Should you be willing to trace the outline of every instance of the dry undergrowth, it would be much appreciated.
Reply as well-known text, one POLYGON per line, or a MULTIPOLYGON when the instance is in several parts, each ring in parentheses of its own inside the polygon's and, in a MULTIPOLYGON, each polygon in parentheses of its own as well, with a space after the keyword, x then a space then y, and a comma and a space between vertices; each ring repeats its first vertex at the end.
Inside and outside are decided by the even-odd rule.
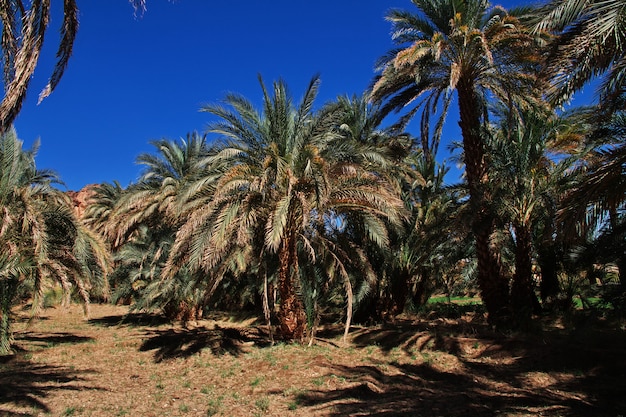
POLYGON ((529 335, 500 335, 490 332, 481 318, 467 315, 459 319, 401 320, 392 325, 352 329, 349 346, 341 346, 341 325, 321 331, 314 347, 278 343, 271 346, 262 329, 252 321, 217 316, 186 329, 161 322, 156 316, 128 315, 125 306, 93 305, 91 321, 84 321, 79 305, 66 312, 56 309, 45 310, 41 319, 27 327, 25 320, 15 324, 18 355, 0 360, 0 416, 363 416, 367 415, 390 416, 611 416, 626 415, 626 401, 623 397, 626 366, 626 338, 623 330, 608 330, 587 323, 582 330, 567 332, 556 327, 529 335))

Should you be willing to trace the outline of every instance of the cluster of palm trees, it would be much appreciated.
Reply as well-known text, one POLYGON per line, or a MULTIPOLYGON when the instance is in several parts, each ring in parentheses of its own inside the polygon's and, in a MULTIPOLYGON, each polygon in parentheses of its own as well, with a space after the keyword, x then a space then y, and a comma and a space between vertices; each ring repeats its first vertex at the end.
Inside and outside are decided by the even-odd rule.
POLYGON ((398 233, 409 214, 400 193, 415 179, 408 163, 411 147, 410 138, 379 128, 376 111, 363 97, 343 98, 314 110, 319 81, 315 76, 308 86, 301 101, 295 104, 283 81, 274 82, 270 90, 260 79, 264 99, 262 111, 258 111, 246 98, 236 95, 227 96, 223 105, 206 106, 203 110, 219 118, 208 130, 222 139, 209 144, 204 136, 194 134, 181 141, 156 140, 157 155, 141 155, 138 160, 146 167, 142 179, 125 190, 109 186, 98 187, 95 202, 85 215, 118 249, 121 275, 114 272, 114 298, 133 299, 137 308, 158 308, 177 318, 189 319, 202 313, 202 309, 214 302, 263 305, 269 321, 276 301, 281 300, 276 314, 282 337, 302 340, 307 329, 313 329, 326 302, 342 298, 346 308, 346 329, 350 323, 353 305, 376 279, 370 253, 384 254, 390 247, 393 234, 398 233), (110 208, 103 217, 103 205, 110 208))
POLYGON ((621 40, 626 33, 622 18, 626 12, 626 3, 622 1, 592 1, 556 0, 540 8, 528 7, 507 11, 499 7, 490 8, 488 1, 438 1, 412 0, 419 12, 392 11, 387 18, 394 24, 394 39, 400 45, 381 60, 381 72, 373 86, 372 98, 383 103, 386 110, 402 111, 409 118, 421 110, 422 125, 427 125, 431 116, 438 115, 442 121, 455 99, 459 112, 465 177, 477 263, 477 276, 482 298, 491 319, 495 324, 507 322, 526 323, 537 304, 533 287, 533 258, 541 267, 542 298, 546 300, 558 291, 555 273, 567 261, 564 252, 569 252, 598 233, 608 233, 618 245, 611 251, 617 264, 623 264, 623 245, 624 165, 618 156, 624 153, 623 140, 617 129, 622 108, 619 98, 623 96, 623 52, 621 40), (605 73, 598 107, 569 116, 555 110, 594 76, 605 73), (514 256, 513 268, 506 267, 503 238, 513 240, 514 256), (612 225, 604 222, 605 213, 613 219, 612 225), (558 260, 557 245, 562 254, 558 260))
MULTIPOLYGON (((625 271, 625 172, 624 53, 626 1, 556 0, 541 7, 523 7, 508 11, 483 0, 412 0, 413 10, 392 10, 388 15, 397 47, 381 58, 371 89, 361 96, 339 98, 319 106, 315 102, 320 79, 314 77, 297 103, 281 80, 269 87, 259 78, 263 98, 261 110, 239 94, 227 95, 223 103, 202 109, 216 118, 204 135, 191 134, 184 140, 154 140, 155 153, 138 156, 145 169, 140 180, 124 189, 117 183, 94 186, 90 205, 80 223, 70 215, 44 218, 47 233, 62 230, 66 240, 47 239, 54 249, 40 249, 37 239, 17 241, 3 225, 0 236, 16 248, 2 260, 2 286, 32 277, 41 282, 43 260, 74 253, 73 265, 89 265, 89 271, 107 271, 106 257, 80 258, 75 251, 86 246, 78 236, 101 236, 110 246, 113 267, 108 278, 113 302, 130 302, 135 309, 159 310, 173 319, 192 320, 211 308, 253 308, 264 314, 271 332, 273 322, 284 339, 313 340, 318 322, 326 315, 344 318, 346 335, 352 320, 378 320, 423 304, 434 289, 450 291, 459 281, 476 282, 490 321, 497 326, 527 327, 534 312, 570 300, 578 280, 622 283, 625 271), (461 184, 445 186, 446 167, 436 158, 445 121, 457 108, 460 128, 459 161, 465 168, 461 184), (562 105, 594 77, 602 77, 598 105, 564 111, 562 105), (419 134, 406 133, 412 120, 418 119, 419 134), (29 246, 31 256, 14 255, 29 246)), ((51 178, 24 178, 16 190, 48 190, 34 201, 52 202, 51 178)), ((2 200, 5 213, 28 217, 14 190, 2 200)), ((67 272, 65 263, 48 274, 66 282, 71 276, 81 289, 86 275, 67 272)), ((3 224, 24 226, 26 219, 3 224)), ((39 228, 21 236, 38 236, 39 228)))

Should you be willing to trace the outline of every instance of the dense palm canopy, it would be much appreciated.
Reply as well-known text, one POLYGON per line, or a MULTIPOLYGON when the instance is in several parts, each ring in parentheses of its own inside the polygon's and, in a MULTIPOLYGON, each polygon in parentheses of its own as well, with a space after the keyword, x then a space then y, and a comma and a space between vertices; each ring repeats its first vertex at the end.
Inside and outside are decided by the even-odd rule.
POLYGON ((195 187, 203 204, 198 204, 195 198, 188 199, 188 220, 179 231, 173 252, 179 256, 173 258, 170 267, 173 271, 185 262, 193 268, 202 268, 212 281, 207 287, 215 289, 226 274, 237 274, 253 265, 261 265, 261 275, 268 273, 268 266, 274 262, 278 268, 275 277, 280 299, 279 317, 282 335, 287 338, 301 339, 307 326, 305 307, 311 301, 302 295, 307 284, 311 290, 315 285, 310 280, 322 273, 327 281, 337 280, 345 287, 348 303, 348 321, 351 313, 352 291, 350 267, 363 256, 350 257, 363 239, 384 247, 388 242, 387 224, 399 224, 401 202, 385 179, 372 170, 370 164, 377 164, 373 149, 355 149, 354 140, 343 136, 342 112, 330 111, 315 112, 313 108, 319 82, 315 77, 309 85, 301 101, 295 105, 283 81, 275 82, 271 91, 261 82, 264 100, 261 113, 246 99, 237 95, 226 96, 226 106, 216 105, 207 106, 203 110, 219 117, 208 129, 223 139, 219 152, 207 159, 207 163, 224 165, 228 168, 220 176, 210 198, 202 200, 207 194, 202 187, 195 187), (308 275, 301 266, 302 258, 321 269, 308 275))
MULTIPOLYGON (((259 109, 245 97, 229 93, 222 102, 202 108, 212 118, 205 135, 192 133, 182 140, 153 140, 154 152, 140 155, 137 160, 144 168, 138 181, 125 188, 116 183, 93 186, 91 200, 82 221, 77 218, 66 195, 51 185, 58 181, 54 173, 35 169, 35 150, 26 152, 9 127, 20 108, 39 55, 49 16, 49 0, 37 0, 26 6, 20 1, 0 2, 5 97, 0 107, 0 129, 7 132, 0 141, 0 243, 6 250, 0 258, 0 353, 9 351, 11 307, 19 297, 30 296, 36 309, 46 287, 56 282, 65 290, 65 303, 74 287, 87 306, 90 286, 99 285, 111 266, 104 240, 113 252, 113 271, 109 276, 115 302, 131 303, 131 309, 157 311, 182 322, 199 318, 210 308, 247 308, 264 313, 271 335, 273 322, 285 340, 313 340, 319 320, 328 312, 344 321, 346 336, 355 310, 362 320, 382 320, 423 304, 432 291, 452 292, 456 281, 477 282, 490 319, 494 324, 528 324, 539 303, 534 283, 539 280, 543 305, 559 297, 564 281, 573 281, 570 275, 592 277, 597 264, 616 265, 623 283, 625 238, 624 65, 624 1, 555 0, 538 9, 528 8, 508 12, 483 0, 412 0, 413 11, 392 10, 388 15, 397 47, 381 58, 370 90, 362 95, 342 96, 316 108, 320 79, 314 76, 297 102, 281 79, 268 86, 259 78, 263 100, 259 109), (461 185, 445 186, 446 165, 438 162, 437 153, 449 112, 457 107, 462 138, 460 160, 465 167, 461 185), (605 74, 598 106, 561 114, 553 110, 594 77, 605 74), (419 117, 418 137, 406 132, 415 117, 419 117), (538 17, 529 20, 529 9, 538 17)), ((55 88, 67 64, 77 30, 76 1, 67 0, 58 63, 41 99, 55 88)), ((138 12, 145 8, 144 0, 130 0, 138 12)))

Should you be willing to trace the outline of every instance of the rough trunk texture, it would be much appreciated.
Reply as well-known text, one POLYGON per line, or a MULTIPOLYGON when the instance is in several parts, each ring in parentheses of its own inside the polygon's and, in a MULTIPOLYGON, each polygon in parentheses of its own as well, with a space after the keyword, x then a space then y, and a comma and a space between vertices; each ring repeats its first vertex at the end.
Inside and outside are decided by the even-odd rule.
POLYGON ((478 281, 481 293, 481 297, 488 313, 490 322, 496 325, 506 323, 509 313, 509 299, 508 282, 503 276, 498 256, 491 247, 491 236, 495 228, 493 215, 489 211, 489 199, 486 188, 488 180, 484 144, 481 134, 481 107, 472 82, 462 77, 459 81, 457 86, 460 115, 460 120, 459 124, 462 132, 465 164, 470 197, 470 203, 474 217, 472 223, 472 230, 475 238, 476 252, 478 267, 478 281))
POLYGON ((298 272, 298 265, 295 241, 294 237, 289 237, 283 242, 279 251, 279 262, 280 262, 278 283, 280 296, 279 319, 281 336, 287 340, 296 340, 302 342, 304 338, 307 323, 305 310, 303 304, 296 291, 296 285, 295 278, 298 272))
POLYGON ((543 305, 548 304, 555 300, 559 292, 560 288, 557 273, 557 259, 554 247, 552 246, 542 246, 538 252, 538 263, 541 271, 540 294, 543 305))
POLYGON ((532 280, 532 256, 531 233, 527 226, 521 225, 515 225, 516 244, 515 253, 515 271, 511 291, 511 304, 514 316, 518 325, 522 327, 527 327, 530 321, 534 307, 534 296, 532 280))
POLYGON ((537 260, 541 271, 540 294, 542 303, 544 307, 551 304, 555 300, 560 290, 560 286, 557 275, 558 269, 557 260, 556 245, 554 237, 556 233, 554 221, 556 208, 552 202, 549 206, 548 214, 545 218, 544 225, 541 235, 541 241, 537 248, 538 256, 537 260))

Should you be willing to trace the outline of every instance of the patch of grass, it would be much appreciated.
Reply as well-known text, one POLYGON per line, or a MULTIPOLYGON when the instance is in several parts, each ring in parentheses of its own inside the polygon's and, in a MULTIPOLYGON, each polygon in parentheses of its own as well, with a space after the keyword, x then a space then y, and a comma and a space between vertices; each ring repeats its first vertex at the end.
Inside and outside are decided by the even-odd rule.
POLYGON ((71 407, 67 407, 63 412, 62 415, 66 417, 77 415, 79 415, 76 413, 80 413, 84 410, 82 407, 70 406, 71 407))
POLYGON ((235 363, 228 368, 222 371, 220 375, 224 378, 227 377, 231 377, 236 375, 237 371, 239 371, 241 367, 239 363, 235 363))
POLYGON ((269 410, 269 408, 270 402, 268 397, 264 397, 260 398, 255 401, 255 406, 261 411, 265 413, 269 410))
POLYGON ((181 404, 179 407, 179 411, 184 412, 182 413, 187 413, 189 410, 190 409, 188 405, 184 404, 181 404))
POLYGON ((255 377, 250 383, 251 388, 252 387, 258 387, 263 379, 264 378, 259 377, 255 377))
POLYGON ((211 399, 208 403, 208 407, 207 409, 206 416, 209 417, 216 415, 221 412, 223 399, 223 396, 219 396, 219 397, 215 399, 211 399))
POLYGON ((325 381, 326 381, 325 377, 317 377, 312 380, 312 382, 314 385, 319 387, 320 386, 324 385, 325 381))
POLYGON ((342 383, 344 383, 346 382, 346 378, 344 376, 332 374, 331 377, 332 378, 337 380, 342 383))
POLYGON ((298 388, 290 388, 290 389, 283 392, 283 395, 287 396, 292 395, 296 397, 292 400, 294 401, 289 402, 288 407, 289 410, 295 410, 302 404, 304 396, 306 395, 306 391, 298 388))
POLYGON ((426 304, 435 304, 448 303, 452 303, 460 305, 477 305, 482 304, 481 300, 475 297, 459 296, 453 296, 449 298, 445 295, 438 295, 430 298, 429 299, 426 304))
POLYGON ((264 357, 264 360, 270 364, 271 366, 275 366, 277 362, 277 360, 276 358, 271 351, 267 351, 264 357))

